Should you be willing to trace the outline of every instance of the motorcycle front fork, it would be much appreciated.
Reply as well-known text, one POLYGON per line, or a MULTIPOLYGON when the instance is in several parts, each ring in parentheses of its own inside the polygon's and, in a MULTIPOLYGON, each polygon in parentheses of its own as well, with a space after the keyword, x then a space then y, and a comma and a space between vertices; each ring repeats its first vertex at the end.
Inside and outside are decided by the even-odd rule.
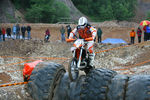
MULTIPOLYGON (((83 51, 83 49, 81 47, 79 58, 77 65, 77 68, 81 67, 80 66, 82 53, 83 51)), ((75 58, 76 50, 74 50, 73 54, 73 58, 74 56, 75 58)))
POLYGON ((81 67, 80 66, 82 53, 83 49, 81 47, 79 59, 77 64, 77 68, 81 67))

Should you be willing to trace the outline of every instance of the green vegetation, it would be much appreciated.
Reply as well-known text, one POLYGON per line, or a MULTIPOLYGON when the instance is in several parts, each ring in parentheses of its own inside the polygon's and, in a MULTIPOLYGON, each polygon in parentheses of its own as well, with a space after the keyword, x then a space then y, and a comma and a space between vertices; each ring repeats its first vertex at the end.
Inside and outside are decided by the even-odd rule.
POLYGON ((16 21, 13 17, 13 16, 6 12, 5 14, 7 18, 8 18, 11 23, 16 23, 16 21))
POLYGON ((147 14, 147 20, 150 20, 150 10, 147 14))
POLYGON ((58 1, 50 0, 12 0, 12 3, 13 1, 17 9, 24 9, 26 11, 25 16, 26 20, 30 22, 37 23, 55 23, 59 21, 60 21, 61 18, 65 17, 69 17, 69 8, 63 3, 58 1))
POLYGON ((137 0, 85 0, 87 1, 83 0, 72 0, 76 7, 83 13, 88 16, 95 21, 113 20, 119 20, 119 21, 123 20, 127 20, 133 17, 134 17, 135 14, 134 13, 135 7, 137 0))
MULTIPOLYGON (((73 2, 79 10, 87 16, 88 16, 94 21, 98 21, 113 20, 117 20, 121 21, 124 20, 128 20, 134 17, 135 5, 136 7, 137 0, 72 0, 73 2)), ((12 1, 15 5, 17 9, 24 9, 26 13, 25 12, 25 17, 27 21, 31 22, 40 23, 38 22, 47 23, 55 23, 60 21, 62 17, 63 18, 69 18, 70 13, 69 12, 69 8, 63 3, 56 0, 12 0, 12 1)))
POLYGON ((31 2, 30 1, 32 0, 11 0, 14 4, 17 9, 25 9, 30 7, 31 6, 31 2))

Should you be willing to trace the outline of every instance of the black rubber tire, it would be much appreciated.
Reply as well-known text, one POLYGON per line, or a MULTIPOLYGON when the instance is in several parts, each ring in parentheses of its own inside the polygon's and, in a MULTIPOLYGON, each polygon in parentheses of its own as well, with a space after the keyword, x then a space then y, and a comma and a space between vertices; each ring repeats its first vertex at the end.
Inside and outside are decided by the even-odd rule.
POLYGON ((75 78, 74 78, 71 70, 72 66, 71 68, 71 63, 74 61, 76 61, 76 58, 72 58, 70 62, 69 63, 68 67, 69 77, 71 81, 76 81, 77 80, 79 75, 79 71, 75 72, 75 78))
POLYGON ((109 86, 109 90, 107 96, 108 100, 124 100, 125 96, 126 87, 128 80, 129 77, 124 75, 116 75, 112 80, 110 85, 109 86))
POLYGON ((69 100, 69 94, 68 96, 69 92, 70 84, 70 80, 68 74, 69 73, 65 73, 61 79, 58 85, 55 89, 55 91, 54 89, 55 93, 52 100, 69 100))
POLYGON ((48 100, 52 100, 54 93, 55 95, 54 91, 53 91, 59 82, 61 78, 65 72, 65 70, 63 66, 59 64, 53 63, 47 63, 43 62, 39 64, 38 64, 34 69, 30 77, 29 82, 27 85, 27 90, 31 96, 34 100, 47 100, 49 96, 50 99, 48 100))
POLYGON ((131 78, 129 78, 127 89, 126 93, 126 97, 125 100, 150 100, 150 75, 138 75, 134 76, 131 76, 131 78))
POLYGON ((94 70, 90 70, 90 71, 87 75, 85 79, 83 85, 82 83, 81 92, 81 100, 107 100, 108 85, 111 83, 111 79, 117 74, 115 71, 104 69, 92 69, 94 70))
POLYGON ((81 75, 77 80, 76 82, 71 82, 70 84, 69 95, 69 99, 67 100, 80 100, 81 87, 84 81, 85 77, 85 75, 81 75))

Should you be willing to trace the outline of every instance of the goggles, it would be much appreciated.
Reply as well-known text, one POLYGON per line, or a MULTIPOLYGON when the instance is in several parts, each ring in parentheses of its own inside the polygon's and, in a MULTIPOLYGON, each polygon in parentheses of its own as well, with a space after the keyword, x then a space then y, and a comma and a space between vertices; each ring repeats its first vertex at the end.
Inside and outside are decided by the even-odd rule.
POLYGON ((81 29, 85 28, 86 24, 82 24, 84 25, 79 25, 79 28, 83 28, 81 29))

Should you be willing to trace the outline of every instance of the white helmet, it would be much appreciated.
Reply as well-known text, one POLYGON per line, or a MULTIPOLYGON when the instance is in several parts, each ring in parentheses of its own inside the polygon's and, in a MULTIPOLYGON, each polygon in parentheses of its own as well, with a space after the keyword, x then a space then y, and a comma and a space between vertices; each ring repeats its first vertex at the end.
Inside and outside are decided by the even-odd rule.
POLYGON ((87 18, 83 17, 81 17, 80 19, 79 17, 78 24, 80 26, 84 26, 84 28, 87 24, 88 23, 87 18))

